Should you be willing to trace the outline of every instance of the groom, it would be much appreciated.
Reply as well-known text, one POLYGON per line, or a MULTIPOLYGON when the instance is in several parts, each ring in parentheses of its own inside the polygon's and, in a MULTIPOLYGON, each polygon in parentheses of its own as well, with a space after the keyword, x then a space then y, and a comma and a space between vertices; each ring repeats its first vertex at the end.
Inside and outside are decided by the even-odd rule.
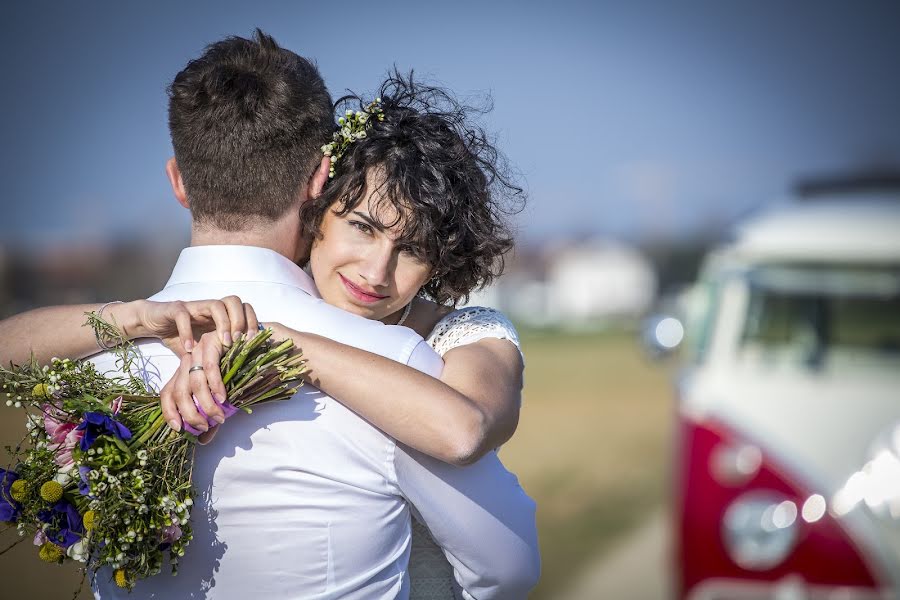
MULTIPOLYGON (((492 453, 468 468, 451 467, 402 447, 319 390, 305 385, 292 400, 261 407, 228 422, 210 444, 197 451, 192 479, 199 493, 191 516, 195 536, 174 577, 164 574, 139 582, 131 594, 116 588, 107 569, 98 570, 93 586, 97 598, 278 598, 405 599, 409 593, 410 512, 417 514, 445 552, 466 598, 524 598, 536 582, 539 570, 533 503, 492 453)), ((229 38, 212 45, 177 75, 170 89, 169 123, 176 156, 166 166, 176 198, 192 215, 191 246, 183 250, 165 288, 151 299, 164 301, 215 298, 235 294, 253 305, 260 319, 319 334, 388 357, 436 376, 443 363, 413 331, 357 317, 321 302, 312 281, 296 264, 308 243, 300 235, 299 206, 322 191, 330 165, 319 150, 332 134, 332 102, 319 73, 310 62, 278 46, 272 38, 257 30, 255 39, 229 38)), ((179 360, 160 343, 140 343, 147 374, 159 386, 175 372, 179 360)), ((94 359, 103 367, 113 367, 113 358, 106 354, 94 359)))

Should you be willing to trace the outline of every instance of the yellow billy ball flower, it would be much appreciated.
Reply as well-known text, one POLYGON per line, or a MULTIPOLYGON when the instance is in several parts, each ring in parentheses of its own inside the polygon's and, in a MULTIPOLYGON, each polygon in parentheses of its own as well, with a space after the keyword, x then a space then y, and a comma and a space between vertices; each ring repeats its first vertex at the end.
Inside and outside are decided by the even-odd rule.
POLYGON ((86 531, 90 531, 95 527, 96 514, 94 510, 89 510, 84 513, 82 518, 84 527, 86 531))
POLYGON ((11 484, 10 491, 10 497, 17 502, 22 502, 28 497, 27 485, 27 481, 20 479, 18 479, 11 484))
POLYGON ((121 588, 127 588, 128 584, 126 572, 124 569, 117 569, 114 573, 114 579, 117 586, 121 588))
POLYGON ((46 542, 39 548, 39 556, 41 560, 48 562, 57 562, 63 558, 65 552, 59 546, 51 542, 46 542))
POLYGON ((35 385, 32 391, 32 396, 36 398, 44 398, 49 397, 48 388, 47 384, 41 383, 35 385))
POLYGON ((40 489, 40 494, 41 498, 50 503, 56 503, 62 498, 63 492, 63 487, 57 482, 52 480, 43 484, 40 489))

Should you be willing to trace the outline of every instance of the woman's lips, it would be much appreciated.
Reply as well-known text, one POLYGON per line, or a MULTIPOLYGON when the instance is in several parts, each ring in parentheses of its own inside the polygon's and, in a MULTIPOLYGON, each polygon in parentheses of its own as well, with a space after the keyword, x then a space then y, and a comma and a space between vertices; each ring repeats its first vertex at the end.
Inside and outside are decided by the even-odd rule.
POLYGON ((355 298, 365 303, 373 303, 386 298, 389 296, 367 292, 354 284, 343 276, 339 274, 341 280, 348 292, 355 298))

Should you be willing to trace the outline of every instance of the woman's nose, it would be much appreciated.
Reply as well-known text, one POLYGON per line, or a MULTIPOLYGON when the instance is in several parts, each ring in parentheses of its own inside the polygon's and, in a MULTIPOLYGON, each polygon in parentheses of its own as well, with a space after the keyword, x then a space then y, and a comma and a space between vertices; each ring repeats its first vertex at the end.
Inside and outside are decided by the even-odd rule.
POLYGON ((393 254, 392 250, 388 245, 375 247, 367 255, 360 267, 360 274, 371 286, 386 286, 390 278, 391 265, 393 260, 393 254))

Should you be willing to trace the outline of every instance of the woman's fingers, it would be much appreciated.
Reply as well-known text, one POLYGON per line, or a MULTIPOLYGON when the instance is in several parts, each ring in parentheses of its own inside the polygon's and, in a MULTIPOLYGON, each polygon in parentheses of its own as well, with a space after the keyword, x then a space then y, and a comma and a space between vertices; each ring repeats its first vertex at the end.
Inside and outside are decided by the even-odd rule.
POLYGON ((191 398, 190 377, 189 370, 194 362, 191 354, 186 354, 181 357, 181 365, 174 375, 166 384, 160 392, 160 403, 163 416, 171 428, 177 431, 181 430, 183 422, 189 424, 200 431, 206 431, 208 427, 206 420, 198 411, 191 398))
POLYGON ((194 345, 194 339, 191 321, 191 317, 188 311, 184 307, 180 302, 175 308, 175 313, 173 316, 179 338, 186 353, 190 353, 194 345))
POLYGON ((170 427, 176 432, 181 430, 182 426, 182 420, 178 412, 176 402, 175 383, 177 379, 177 374, 167 382, 160 392, 160 404, 163 417, 170 427))
POLYGON ((159 303, 147 301, 148 313, 143 318, 149 333, 159 337, 166 346, 180 357, 185 353, 189 353, 193 349, 194 339, 192 328, 192 315, 184 303, 179 301, 159 303))
POLYGON ((208 430, 209 426, 206 417, 200 413, 192 395, 192 381, 194 373, 190 372, 195 360, 192 355, 185 355, 178 371, 172 380, 176 406, 182 420, 197 430, 204 432, 208 430))
POLYGON ((220 405, 224 400, 224 389, 219 372, 220 347, 218 337, 210 337, 210 334, 204 334, 193 355, 194 361, 190 375, 190 387, 193 398, 198 404, 207 417, 220 424, 224 422, 225 417, 220 405), (221 386, 218 399, 213 397, 213 393, 208 377, 218 381, 221 386), (197 370, 198 366, 203 368, 197 370))
POLYGON ((250 304, 244 302, 243 306, 245 315, 247 322, 247 335, 250 336, 254 335, 258 330, 259 326, 259 322, 254 309, 250 304))
POLYGON ((195 357, 204 367, 204 373, 209 392, 212 394, 214 400, 217 404, 221 404, 227 400, 227 393, 220 369, 220 362, 224 352, 224 348, 216 342, 215 338, 210 338, 209 334, 205 334, 201 339, 194 353, 195 357))
POLYGON ((222 345, 229 348, 238 335, 251 335, 256 332, 258 321, 254 310, 249 304, 243 303, 240 297, 232 295, 219 300, 209 300, 158 302, 144 301, 140 318, 144 328, 143 334, 152 337, 159 337, 167 347, 180 356, 185 352, 192 352, 200 335, 214 328, 222 345))
POLYGON ((247 321, 245 315, 245 305, 238 296, 233 295, 222 298, 222 301, 227 308, 231 323, 231 336, 234 340, 243 333, 247 332, 247 321))
MULTIPOLYGON (((222 423, 226 417, 220 405, 226 400, 226 392, 219 368, 219 363, 223 350, 217 334, 211 332, 203 335, 192 353, 182 356, 180 366, 176 373, 162 389, 160 395, 160 404, 164 418, 173 430, 180 431, 183 422, 202 432, 208 432, 211 422, 222 423)), ((209 441, 213 436, 207 436, 204 441, 209 441)))
POLYGON ((198 327, 199 331, 195 329, 196 334, 193 339, 198 339, 199 335, 209 330, 211 324, 225 345, 231 345, 231 326, 229 313, 224 303, 219 300, 199 300, 184 303, 185 309, 189 312, 193 326, 198 327))

